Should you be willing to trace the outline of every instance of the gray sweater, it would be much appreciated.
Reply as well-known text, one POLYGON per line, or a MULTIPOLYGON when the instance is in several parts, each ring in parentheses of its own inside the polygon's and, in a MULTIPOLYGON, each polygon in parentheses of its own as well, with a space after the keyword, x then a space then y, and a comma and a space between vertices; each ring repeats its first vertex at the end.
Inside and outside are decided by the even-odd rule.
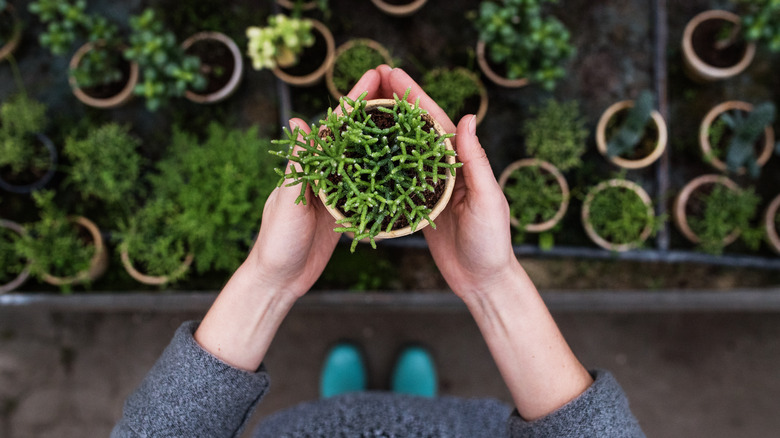
MULTIPOLYGON (((356 393, 302 404, 266 418, 254 433, 258 437, 511 437, 645 437, 631 412, 625 395, 612 375, 604 371, 595 371, 593 385, 577 398, 544 418, 531 422, 526 421, 510 408, 495 400, 443 397, 428 399, 388 393, 356 393)), ((172 341, 136 391, 126 401, 123 416, 112 432, 112 437, 230 437, 240 435, 247 421, 269 387, 269 377, 263 365, 254 373, 233 368, 202 349, 192 337, 198 322, 187 322, 178 329, 172 341)))

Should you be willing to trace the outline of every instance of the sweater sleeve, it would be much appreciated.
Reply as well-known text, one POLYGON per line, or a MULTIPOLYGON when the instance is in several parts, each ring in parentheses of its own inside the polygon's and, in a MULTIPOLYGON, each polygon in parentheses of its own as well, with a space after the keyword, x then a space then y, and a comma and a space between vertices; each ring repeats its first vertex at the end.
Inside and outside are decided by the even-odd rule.
POLYGON ((263 365, 254 374, 229 366, 203 349, 193 338, 198 322, 186 322, 178 329, 173 339, 136 391, 126 400, 122 417, 112 431, 111 437, 225 437, 238 436, 257 405, 269 388, 269 379, 263 365))
POLYGON ((508 421, 508 436, 513 437, 535 438, 548 437, 641 438, 645 436, 630 410, 628 400, 617 381, 609 372, 600 370, 592 373, 594 382, 585 392, 559 409, 540 419, 533 421, 525 421, 515 409, 508 421))

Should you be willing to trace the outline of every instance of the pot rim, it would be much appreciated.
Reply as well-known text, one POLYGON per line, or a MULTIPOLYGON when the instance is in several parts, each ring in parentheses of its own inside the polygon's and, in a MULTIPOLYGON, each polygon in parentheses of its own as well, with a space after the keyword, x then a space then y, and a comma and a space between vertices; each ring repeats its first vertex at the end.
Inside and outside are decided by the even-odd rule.
POLYGON ((714 81, 726 79, 737 75, 746 69, 750 64, 755 56, 756 48, 756 44, 752 42, 748 42, 742 59, 736 64, 730 67, 723 68, 715 67, 703 61, 695 52, 692 41, 692 37, 695 30, 702 22, 710 20, 722 20, 729 21, 735 24, 739 24, 741 20, 739 16, 731 12, 723 10, 709 10, 700 13, 693 17, 686 25, 683 34, 681 43, 686 70, 701 80, 708 81, 714 81))
MULTIPOLYGON (((73 76, 69 76, 68 80, 73 93, 82 103, 96 108, 107 109, 115 108, 123 105, 129 101, 133 96, 134 91, 139 79, 139 66, 135 61, 129 61, 130 69, 127 82, 120 92, 113 96, 106 98, 96 98, 87 94, 83 89, 78 86, 73 76)), ((102 44, 102 40, 95 42, 87 42, 78 49, 71 58, 69 65, 69 70, 74 70, 78 65, 83 56, 97 45, 102 44)))
POLYGON ((334 76, 335 65, 339 57, 345 52, 358 45, 364 45, 374 50, 382 56, 386 64, 393 68, 393 60, 388 50, 380 43, 372 39, 366 38, 353 38, 340 45, 336 50, 332 61, 325 72, 325 79, 328 90, 333 98, 337 100, 346 95, 349 91, 343 92, 337 88, 333 80, 334 76))
POLYGON ((489 102, 487 90, 483 82, 476 73, 464 67, 459 66, 451 69, 443 68, 437 68, 432 70, 431 73, 439 73, 448 70, 455 71, 467 75, 476 84, 479 89, 480 101, 479 107, 475 115, 476 117, 476 122, 477 126, 483 121, 487 113, 489 102))
MULTIPOLYGON (((9 56, 17 49, 22 37, 22 23, 18 16, 15 9, 11 3, 7 3, 5 10, 8 10, 13 19, 14 25, 11 37, 6 44, 0 47, 0 60, 6 59, 9 56)), ((4 11, 0 11, 1 14, 4 11)))
POLYGON ((508 88, 517 88, 525 86, 529 84, 528 78, 509 79, 499 75, 490 67, 486 57, 486 44, 483 40, 478 40, 476 50, 478 64, 483 73, 492 81, 498 85, 508 88))
POLYGON ((286 73, 278 66, 274 67, 272 71, 275 76, 281 80, 293 86, 308 86, 312 85, 321 79, 331 64, 333 63, 335 50, 335 43, 334 38, 331 32, 324 24, 317 20, 311 19, 306 19, 312 23, 312 28, 321 34, 326 43, 326 54, 325 59, 321 65, 314 71, 305 75, 296 76, 286 73))
POLYGON ((780 193, 770 203, 765 212, 764 221, 766 232, 770 246, 776 253, 780 254, 780 235, 778 235, 778 230, 776 224, 775 218, 780 208, 780 193))
POLYGON ((609 106, 602 114, 598 122, 596 132, 596 141, 598 150, 607 160, 620 167, 627 169, 638 169, 646 167, 658 160, 665 152, 668 140, 668 131, 667 126, 663 117, 656 109, 651 112, 651 117, 657 128, 658 132, 658 138, 655 147, 651 153, 644 157, 635 160, 623 158, 618 156, 610 157, 607 152, 607 147, 606 130, 608 122, 620 111, 634 107, 635 100, 623 100, 615 103, 609 106))
MULTIPOLYGON (((673 212, 675 222, 679 231, 692 243, 697 244, 702 240, 693 232, 688 223, 687 216, 685 209, 690 196, 700 187, 706 184, 721 184, 732 190, 741 190, 735 182, 724 175, 712 174, 707 174, 695 178, 687 183, 680 192, 675 200, 673 212)), ((724 239, 724 247, 734 242, 740 236, 740 230, 736 229, 724 239)))
MULTIPOLYGON (((4 284, 0 284, 0 295, 14 290, 22 286, 28 279, 30 275, 31 261, 28 260, 23 270, 13 279, 9 282, 4 284)), ((25 235, 26 233, 23 227, 18 223, 8 220, 0 218, 0 228, 5 228, 15 232, 21 236, 25 235)))
MULTIPOLYGON (((554 176, 563 194, 563 200, 555 214, 551 219, 540 223, 529 224, 523 227, 524 231, 535 233, 539 233, 551 229, 560 222, 567 211, 570 199, 570 192, 568 184, 565 178, 559 169, 549 162, 534 158, 528 158, 515 161, 505 168, 499 178, 499 186, 503 190, 512 173, 523 167, 538 166, 554 176)), ((519 221, 514 217, 510 215, 510 223, 517 228, 520 228, 519 221)))
POLYGON ((91 258, 89 268, 69 277, 57 277, 47 273, 42 274, 42 280, 51 285, 58 286, 77 284, 94 281, 106 271, 108 264, 108 255, 101 232, 95 223, 83 216, 72 216, 67 218, 74 223, 86 229, 91 235, 95 249, 95 253, 91 258))
POLYGON ((231 76, 226 85, 214 92, 207 94, 202 94, 189 90, 185 91, 185 97, 191 101, 202 104, 211 103, 218 103, 230 97, 237 89, 243 77, 244 67, 243 55, 234 40, 221 32, 209 31, 203 31, 194 34, 181 43, 181 47, 185 51, 197 42, 205 40, 211 40, 221 43, 226 46, 231 53, 234 64, 234 68, 231 76))
POLYGON ((383 0, 371 0, 374 5, 385 13, 392 16, 401 17, 410 15, 416 12, 426 4, 427 0, 409 0, 408 3, 399 5, 391 4, 383 0))
POLYGON ((194 259, 194 254, 190 252, 185 257, 180 266, 170 274, 161 276, 153 276, 142 273, 135 268, 130 257, 127 243, 123 242, 120 247, 120 257, 124 268, 129 275, 141 283, 149 285, 163 285, 178 278, 188 270, 194 259))
POLYGON ((605 249, 618 252, 624 252, 635 248, 648 239, 652 231, 652 223, 648 220, 637 241, 621 244, 616 244, 608 241, 596 233, 594 228, 589 219, 590 213, 590 206, 597 193, 611 187, 621 187, 633 191, 643 202, 647 207, 648 217, 653 217, 655 214, 652 204, 652 200, 644 189, 635 182, 622 179, 612 179, 603 181, 589 190, 583 203, 581 212, 583 225, 586 232, 593 242, 605 249))
MULTIPOLYGON (((295 9, 295 1, 287 0, 275 0, 278 4, 286 9, 291 10, 295 9)), ((315 9, 317 5, 315 1, 308 1, 303 3, 302 8, 303 11, 307 11, 315 9)))

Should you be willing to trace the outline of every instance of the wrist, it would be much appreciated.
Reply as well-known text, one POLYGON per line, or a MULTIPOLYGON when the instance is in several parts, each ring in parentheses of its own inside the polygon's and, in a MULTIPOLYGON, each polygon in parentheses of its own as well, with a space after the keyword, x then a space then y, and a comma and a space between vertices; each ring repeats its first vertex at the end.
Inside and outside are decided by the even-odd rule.
POLYGON ((535 287, 520 264, 515 259, 503 269, 491 272, 491 274, 482 276, 472 281, 466 281, 456 282, 456 287, 453 287, 453 291, 462 298, 468 306, 485 304, 490 301, 495 301, 508 294, 514 294, 518 292, 536 292, 535 287))

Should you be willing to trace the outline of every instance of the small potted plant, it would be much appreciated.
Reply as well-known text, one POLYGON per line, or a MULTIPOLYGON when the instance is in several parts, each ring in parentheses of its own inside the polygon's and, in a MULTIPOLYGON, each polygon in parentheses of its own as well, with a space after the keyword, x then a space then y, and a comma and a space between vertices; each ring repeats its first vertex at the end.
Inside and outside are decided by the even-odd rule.
POLYGON ((427 0, 372 0, 372 3, 383 12, 388 15, 399 17, 407 16, 413 14, 423 7, 426 4, 427 0))
POLYGON ((740 31, 741 23, 740 17, 732 12, 721 10, 708 10, 697 15, 690 20, 684 30, 681 43, 686 73, 693 79, 701 82, 722 80, 736 76, 747 68, 755 55, 756 47, 755 43, 746 41, 740 31))
POLYGON ((0 61, 5 59, 13 53, 18 46, 21 39, 22 31, 22 25, 12 5, 6 0, 0 0, 0 61))
POLYGON ((754 106, 748 103, 739 101, 727 101, 713 107, 707 114, 700 125, 699 136, 699 143, 705 160, 718 170, 742 174, 747 170, 750 175, 755 178, 759 175, 760 169, 769 159, 776 148, 780 151, 780 144, 775 145, 774 132, 772 125, 775 115, 775 107, 770 101, 754 106))
POLYGON ((722 175, 702 175, 686 184, 676 198, 673 211, 675 223, 682 234, 702 251, 713 254, 720 254, 726 246, 741 238, 751 248, 757 248, 762 238, 762 231, 751 226, 751 222, 755 216, 760 199, 752 189, 740 189, 735 182, 722 175))
POLYGON ((293 162, 301 164, 301 171, 293 169, 279 180, 279 186, 289 179, 288 185, 301 184, 301 194, 295 203, 304 202, 306 190, 309 185, 336 220, 337 226, 333 231, 353 234, 352 252, 359 241, 366 238, 375 248, 377 239, 397 237, 410 234, 429 225, 436 227, 433 222, 449 201, 455 181, 455 169, 462 164, 457 163, 450 137, 432 117, 416 103, 408 103, 408 89, 403 98, 365 100, 365 92, 355 100, 343 97, 340 102, 341 113, 331 110, 318 128, 305 135, 297 127, 293 131, 285 130, 286 138, 275 143, 288 146, 288 150, 275 153, 293 162), (294 146, 301 146, 303 150, 293 154, 294 146))
POLYGON ((248 45, 247 54, 252 60, 254 70, 271 69, 276 77, 291 85, 300 86, 310 86, 321 79, 332 62, 335 51, 335 44, 332 33, 326 26, 317 20, 305 19, 278 14, 269 17, 267 26, 263 27, 254 26, 247 28, 248 45))
POLYGON ((549 99, 541 106, 532 108, 530 117, 524 124, 522 129, 525 139, 525 150, 528 155, 550 163, 563 172, 578 168, 582 163, 581 156, 586 152, 586 143, 588 132, 585 126, 585 121, 581 114, 577 101, 559 102, 554 99, 549 99))
POLYGON ((186 90, 185 98, 197 103, 216 103, 224 100, 231 96, 237 89, 243 76, 243 55, 234 40, 223 33, 210 31, 197 33, 186 39, 181 45, 187 55, 196 56, 200 61, 200 73, 206 80, 206 85, 202 91, 186 90))
POLYGON ((588 191, 582 206, 582 220, 586 233, 593 242, 602 247, 611 251, 622 252, 638 247, 657 230, 662 220, 655 215, 650 197, 638 184, 622 179, 611 179, 600 183, 588 191))
POLYGON ((641 93, 636 101, 623 101, 613 104, 602 114, 597 125, 596 140, 599 152, 614 164, 626 169, 637 169, 646 167, 655 162, 665 151, 668 136, 666 124, 659 112, 654 109, 654 98, 650 91, 646 90, 641 93))
POLYGON ((768 242, 772 250, 780 255, 780 195, 777 195, 772 201, 765 210, 764 219, 764 226, 768 242))
POLYGON ((570 43, 570 32, 557 18, 543 14, 543 4, 554 0, 505 0, 499 3, 492 1, 482 1, 475 24, 479 34, 479 39, 476 52, 479 65, 485 75, 498 85, 506 87, 521 87, 531 83, 537 83, 549 90, 553 89, 557 80, 565 75, 564 63, 576 52, 570 43))
POLYGON ((26 260, 17 253, 16 241, 18 241, 24 233, 23 227, 17 223, 4 219, 0 219, 0 294, 6 293, 14 290, 20 287, 26 281, 30 274, 30 270, 29 261, 26 260))
POLYGON ((426 92, 447 114, 451 120, 458 120, 466 114, 476 114, 476 124, 481 123, 487 113, 488 103, 488 95, 485 87, 477 75, 464 67, 457 67, 452 69, 440 68, 429 71, 423 76, 423 88, 426 92))
POLYGON ((541 233, 553 229, 561 220, 565 214, 569 203, 570 194, 568 185, 562 173, 554 166, 548 162, 536 159, 523 159, 512 163, 500 174, 499 183, 509 203, 511 224, 521 232, 541 233))
POLYGON ((393 60, 388 50, 379 43, 370 39, 358 38, 350 40, 338 47, 332 63, 326 72, 326 83, 331 96, 337 100, 348 93, 367 70, 375 68, 379 65, 386 64, 393 66, 393 60))
POLYGON ((91 283, 105 272, 108 262, 107 254, 100 231, 94 223, 86 218, 79 216, 68 217, 53 204, 53 192, 34 192, 33 197, 40 211, 38 221, 25 226, 26 233, 17 242, 17 252, 30 261, 30 270, 33 275, 52 285, 62 287, 67 293, 73 285, 91 283))
POLYGON ((158 198, 148 202, 131 217, 128 222, 122 224, 119 234, 119 246, 123 267, 135 280, 148 285, 162 285, 179 280, 185 275, 193 261, 194 255, 186 249, 186 236, 179 233, 181 229, 175 222, 180 219, 180 212, 174 203, 167 199, 158 198))
POLYGON ((0 188, 15 193, 29 193, 46 185, 54 176, 58 159, 57 151, 50 139, 43 134, 48 122, 45 105, 28 97, 24 94, 18 94, 5 101, 0 106, 0 188))

